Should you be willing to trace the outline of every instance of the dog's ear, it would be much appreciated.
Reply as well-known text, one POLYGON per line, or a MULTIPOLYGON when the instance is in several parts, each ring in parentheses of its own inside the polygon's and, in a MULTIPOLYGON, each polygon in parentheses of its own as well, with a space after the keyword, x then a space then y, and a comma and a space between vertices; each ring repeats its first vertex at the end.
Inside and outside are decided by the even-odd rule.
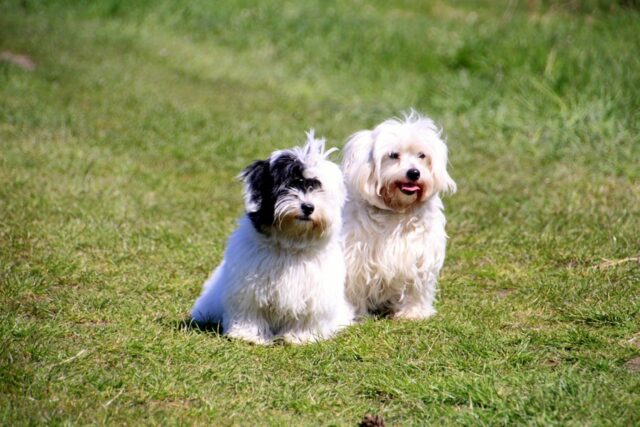
POLYGON ((442 131, 437 128, 435 124, 431 119, 420 116, 416 111, 412 110, 405 120, 418 130, 423 143, 430 148, 432 156, 431 170, 434 180, 434 188, 435 192, 450 193, 456 192, 456 184, 447 172, 448 152, 447 146, 442 137, 442 131))
POLYGON ((358 194, 365 199, 375 204, 377 197, 377 181, 375 171, 375 163, 373 157, 373 151, 374 141, 371 131, 365 130, 356 133, 349 138, 345 147, 342 165, 347 186, 352 193, 358 194))
POLYGON ((453 179, 450 177, 446 169, 446 166, 438 167, 434 165, 433 169, 433 173, 435 181, 435 185, 436 189, 440 192, 447 193, 455 193, 457 189, 457 186, 453 179))
POLYGON ((257 160, 242 171, 239 177, 245 184, 245 191, 244 196, 245 204, 245 208, 248 213, 251 213, 259 211, 263 202, 271 187, 270 164, 268 160, 257 160))
POLYGON ((432 172, 434 179, 435 190, 444 193, 455 193, 457 189, 457 185, 447 172, 447 165, 448 159, 447 148, 444 142, 438 141, 432 162, 432 172))

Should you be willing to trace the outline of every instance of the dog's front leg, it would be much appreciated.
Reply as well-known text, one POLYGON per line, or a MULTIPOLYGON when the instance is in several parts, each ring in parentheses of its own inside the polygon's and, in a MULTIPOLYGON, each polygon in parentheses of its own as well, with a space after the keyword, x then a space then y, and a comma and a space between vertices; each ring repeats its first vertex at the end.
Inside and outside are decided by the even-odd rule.
POLYGON ((273 335, 266 320, 261 318, 236 318, 225 320, 223 328, 224 332, 224 335, 237 339, 248 341, 255 344, 266 345, 271 344, 273 340, 273 335))
POLYGON ((287 344, 302 344, 314 342, 318 341, 323 338, 319 332, 315 333, 311 330, 294 330, 286 332, 281 336, 287 344))
POLYGON ((406 287, 405 294, 393 309, 393 318, 415 320, 426 319, 434 315, 436 311, 434 307, 436 283, 434 279, 432 282, 411 284, 406 287))

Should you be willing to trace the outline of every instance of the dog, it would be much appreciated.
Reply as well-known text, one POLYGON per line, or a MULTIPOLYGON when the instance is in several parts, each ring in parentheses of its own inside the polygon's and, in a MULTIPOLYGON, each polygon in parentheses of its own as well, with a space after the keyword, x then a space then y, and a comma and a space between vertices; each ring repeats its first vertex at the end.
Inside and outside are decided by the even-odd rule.
POLYGON ((312 130, 307 133, 306 146, 273 152, 268 159, 256 161, 242 171, 240 178, 245 184, 244 198, 246 214, 239 220, 238 227, 229 238, 223 260, 204 285, 202 294, 195 303, 191 315, 196 324, 221 324, 224 335, 258 344, 269 344, 276 340, 283 340, 288 343, 301 344, 329 338, 354 320, 354 308, 346 301, 345 288, 346 268, 341 244, 342 208, 345 202, 346 191, 340 167, 326 159, 337 147, 325 152, 325 140, 315 138, 312 130))
POLYGON ((434 306, 438 276, 444 262, 447 236, 445 232, 445 218, 440 194, 456 191, 456 184, 447 171, 447 147, 433 121, 412 110, 404 118, 387 120, 370 130, 362 130, 352 135, 346 143, 342 166, 347 188, 348 199, 344 212, 344 247, 347 266, 347 296, 359 316, 369 313, 379 313, 402 319, 425 319, 436 313, 434 306))

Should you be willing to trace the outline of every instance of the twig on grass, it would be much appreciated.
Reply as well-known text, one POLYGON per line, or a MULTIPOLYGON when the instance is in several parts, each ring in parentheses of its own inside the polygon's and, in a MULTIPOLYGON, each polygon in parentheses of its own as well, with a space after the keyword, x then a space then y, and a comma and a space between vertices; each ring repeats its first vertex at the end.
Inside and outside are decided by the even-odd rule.
POLYGON ((36 69, 36 65, 32 58, 27 55, 19 54, 14 53, 9 51, 4 51, 0 53, 0 62, 8 62, 24 70, 29 71, 33 71, 36 69))
POLYGON ((110 405, 124 392, 124 388, 120 389, 119 393, 107 402, 101 406, 106 409, 109 405, 110 405))
POLYGON ((56 368, 69 363, 81 357, 89 351, 85 349, 82 349, 75 355, 71 357, 60 362, 54 364, 50 366, 47 378, 50 380, 54 372, 55 368, 56 368))
POLYGON ((63 365, 69 363, 78 358, 84 355, 88 351, 85 349, 83 349, 76 354, 76 355, 69 358, 65 360, 54 365, 54 366, 58 366, 63 365))
POLYGON ((53 364, 50 368, 50 373, 55 368, 69 363, 81 357, 88 352, 87 351, 86 349, 82 349, 75 355, 69 358, 57 363, 53 364))
POLYGON ((613 260, 603 259, 603 262, 595 266, 593 266, 593 268, 600 269, 608 268, 617 266, 618 265, 629 262, 638 262, 640 265, 640 255, 636 255, 638 256, 629 257, 621 259, 615 260, 613 260))

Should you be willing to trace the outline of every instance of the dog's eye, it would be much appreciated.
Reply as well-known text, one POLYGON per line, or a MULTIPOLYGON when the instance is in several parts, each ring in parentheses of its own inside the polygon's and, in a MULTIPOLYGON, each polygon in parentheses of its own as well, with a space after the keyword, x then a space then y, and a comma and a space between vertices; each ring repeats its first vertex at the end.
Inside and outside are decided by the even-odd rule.
POLYGON ((394 159, 399 159, 400 156, 399 153, 395 152, 391 152, 390 154, 389 152, 389 158, 394 159))
POLYGON ((421 159, 425 159, 426 157, 427 156, 423 153, 421 151, 418 155, 419 158, 421 159))
POLYGON ((306 187, 308 192, 315 190, 321 189, 322 187, 321 183, 318 179, 314 178, 310 178, 312 179, 308 179, 306 183, 306 187))

